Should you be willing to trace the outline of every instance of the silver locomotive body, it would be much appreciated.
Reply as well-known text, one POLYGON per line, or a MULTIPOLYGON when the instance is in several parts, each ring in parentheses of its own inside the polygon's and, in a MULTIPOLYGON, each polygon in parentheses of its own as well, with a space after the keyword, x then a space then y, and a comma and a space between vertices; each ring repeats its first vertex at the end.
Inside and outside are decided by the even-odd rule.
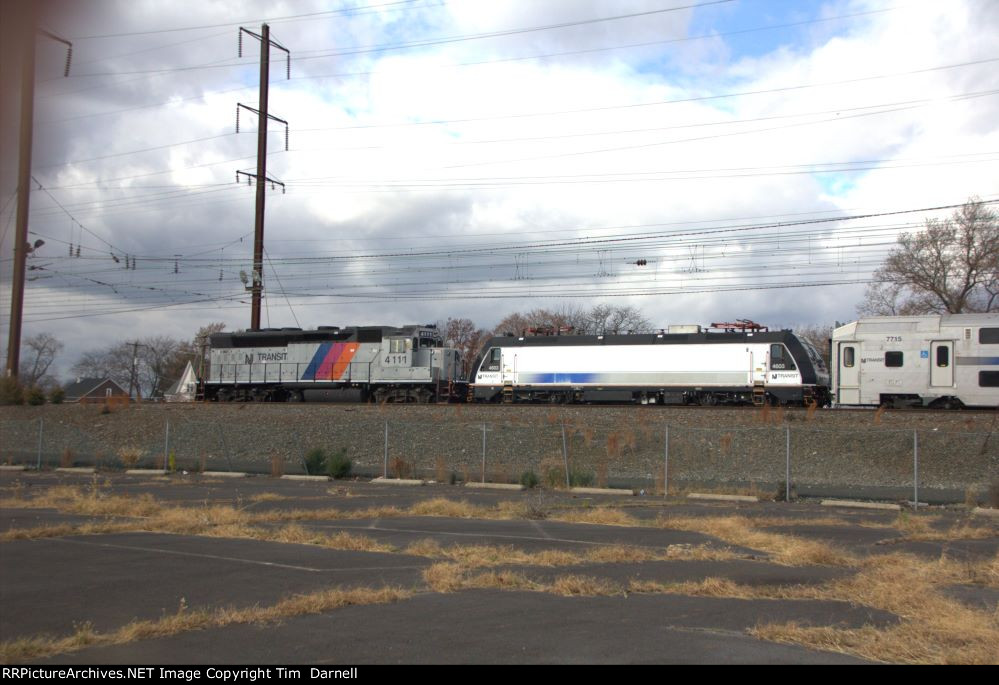
POLYGON ((284 401, 365 400, 399 402, 422 402, 445 401, 462 398, 465 383, 460 376, 461 365, 458 351, 445 347, 435 325, 398 327, 377 326, 359 327, 321 327, 315 330, 281 329, 216 334, 211 336, 210 366, 205 384, 205 399, 221 401, 284 401))

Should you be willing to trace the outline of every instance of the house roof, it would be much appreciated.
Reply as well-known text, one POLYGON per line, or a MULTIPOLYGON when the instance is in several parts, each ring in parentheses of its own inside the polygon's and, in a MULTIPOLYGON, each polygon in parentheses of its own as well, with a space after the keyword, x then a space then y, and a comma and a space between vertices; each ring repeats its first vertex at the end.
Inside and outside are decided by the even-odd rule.
POLYGON ((192 363, 188 361, 182 374, 169 388, 164 391, 164 396, 171 395, 175 395, 180 393, 181 385, 186 382, 197 381, 197 376, 194 371, 192 363))
POLYGON ((75 382, 64 387, 65 397, 83 397, 107 382, 113 383, 123 394, 126 391, 112 379, 106 377, 104 378, 80 378, 75 382))

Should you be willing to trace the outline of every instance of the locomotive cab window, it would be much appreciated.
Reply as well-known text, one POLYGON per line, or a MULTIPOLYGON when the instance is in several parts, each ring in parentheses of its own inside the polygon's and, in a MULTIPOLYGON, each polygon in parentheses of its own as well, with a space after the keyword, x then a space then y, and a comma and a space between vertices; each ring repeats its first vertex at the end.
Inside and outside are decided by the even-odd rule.
POLYGON ((404 339, 390 339, 390 353, 397 354, 401 354, 407 352, 407 344, 408 340, 404 339))
POLYGON ((885 353, 885 366, 892 368, 903 367, 903 352, 899 351, 890 351, 885 353))
POLYGON ((793 360, 782 344, 772 344, 770 347, 770 368, 773 370, 795 370, 796 368, 793 360))
POLYGON ((489 371, 499 371, 501 362, 501 348, 491 348, 487 361, 487 367, 489 371))

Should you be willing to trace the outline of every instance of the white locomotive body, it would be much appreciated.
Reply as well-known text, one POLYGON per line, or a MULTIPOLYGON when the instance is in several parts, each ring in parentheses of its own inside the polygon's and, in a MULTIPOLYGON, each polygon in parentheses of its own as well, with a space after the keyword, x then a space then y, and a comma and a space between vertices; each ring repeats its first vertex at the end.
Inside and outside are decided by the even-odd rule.
POLYGON ((707 404, 738 403, 826 404, 829 379, 822 359, 814 348, 788 331, 775 332, 673 333, 590 336, 506 336, 490 339, 475 366, 470 395, 480 401, 617 402, 648 404, 707 404))
POLYGON ((950 315, 880 317, 863 318, 835 329, 832 341, 833 393, 837 405, 960 407, 964 406, 999 407, 999 314, 957 314, 950 315))

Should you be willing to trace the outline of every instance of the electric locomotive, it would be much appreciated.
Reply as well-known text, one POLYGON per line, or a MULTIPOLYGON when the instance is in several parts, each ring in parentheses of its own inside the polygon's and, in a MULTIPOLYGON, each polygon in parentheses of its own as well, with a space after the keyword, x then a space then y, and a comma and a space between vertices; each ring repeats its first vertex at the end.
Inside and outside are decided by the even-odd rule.
POLYGON ((658 333, 615 335, 562 335, 553 330, 550 335, 507 335, 491 338, 475 364, 469 390, 471 400, 488 402, 619 403, 697 405, 738 404, 786 404, 826 406, 829 402, 829 373, 819 352, 807 341, 787 330, 774 332, 746 320, 733 324, 712 324, 721 331, 702 330, 700 326, 674 326, 658 333))

